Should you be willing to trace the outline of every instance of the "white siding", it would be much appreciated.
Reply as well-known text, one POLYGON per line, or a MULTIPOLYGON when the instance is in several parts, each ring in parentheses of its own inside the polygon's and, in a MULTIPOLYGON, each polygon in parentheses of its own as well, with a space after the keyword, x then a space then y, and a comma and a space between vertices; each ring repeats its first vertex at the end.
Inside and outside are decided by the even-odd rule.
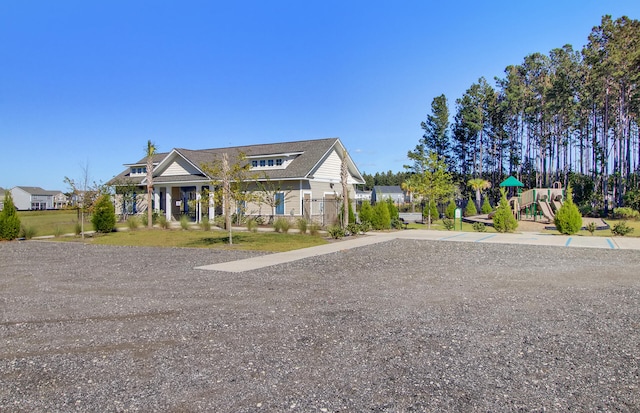
POLYGON ((31 194, 28 193, 20 188, 16 187, 10 190, 13 200, 16 209, 21 210, 31 210, 31 194))
POLYGON ((313 174, 314 179, 327 180, 333 180, 337 182, 340 181, 341 159, 338 155, 334 149, 329 155, 313 174))
POLYGON ((200 172, 188 162, 180 157, 176 157, 172 163, 168 165, 166 169, 159 176, 175 176, 184 175, 197 174, 200 172))

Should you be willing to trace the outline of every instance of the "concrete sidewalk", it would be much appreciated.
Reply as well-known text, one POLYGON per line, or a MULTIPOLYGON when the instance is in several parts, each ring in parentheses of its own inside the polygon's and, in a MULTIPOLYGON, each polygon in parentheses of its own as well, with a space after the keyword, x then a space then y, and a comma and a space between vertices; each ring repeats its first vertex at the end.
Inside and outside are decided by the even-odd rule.
POLYGON ((241 260, 196 267, 196 269, 232 272, 242 272, 257 269, 319 255, 323 255, 396 239, 410 239, 457 242, 492 243, 529 245, 542 245, 560 247, 571 247, 609 249, 627 249, 640 250, 640 238, 571 236, 534 233, 535 232, 511 234, 470 232, 454 232, 426 230, 405 230, 381 233, 377 232, 369 233, 365 236, 360 236, 319 246, 279 253, 270 254, 241 260))

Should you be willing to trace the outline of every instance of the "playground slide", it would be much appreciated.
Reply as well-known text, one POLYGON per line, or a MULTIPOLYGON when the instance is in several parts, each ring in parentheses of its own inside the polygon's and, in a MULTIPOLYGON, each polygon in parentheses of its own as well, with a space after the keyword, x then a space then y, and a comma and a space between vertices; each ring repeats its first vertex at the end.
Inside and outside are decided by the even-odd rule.
POLYGON ((547 218, 551 223, 554 219, 554 213, 553 213, 549 204, 546 200, 539 200, 538 203, 540 210, 545 218, 547 218))
POLYGON ((562 206, 562 202, 557 200, 552 200, 552 206, 554 211, 557 212, 561 207, 562 206))

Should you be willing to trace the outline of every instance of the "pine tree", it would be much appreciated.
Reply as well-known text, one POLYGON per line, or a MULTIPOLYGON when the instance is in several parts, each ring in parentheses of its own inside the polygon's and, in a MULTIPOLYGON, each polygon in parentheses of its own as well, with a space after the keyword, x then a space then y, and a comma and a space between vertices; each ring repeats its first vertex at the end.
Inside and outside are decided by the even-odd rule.
POLYGON ((582 228, 582 217, 578 208, 573 202, 571 186, 566 190, 566 199, 563 204, 557 212, 555 216, 554 221, 557 230, 562 233, 569 235, 577 233, 582 228))
POLYGON ((506 192, 504 188, 500 188, 501 195, 500 202, 493 218, 494 228, 497 232, 513 232, 517 229, 518 223, 514 216, 506 197, 506 192))
POLYGON ((0 239, 8 240, 12 240, 18 237, 20 232, 20 221, 10 191, 6 191, 3 211, 0 212, 0 239))
POLYGON ((457 207, 457 206, 454 200, 451 200, 448 205, 445 211, 445 216, 450 219, 453 219, 455 215, 455 211, 457 207))
POLYGON ((471 196, 470 196, 467 203, 464 213, 465 217, 478 215, 477 209, 476 208, 475 203, 471 198, 471 196))
POLYGON ((489 202, 488 197, 485 196, 484 201, 482 205, 481 210, 482 214, 488 214, 492 212, 493 210, 489 202))
POLYGON ((373 209, 369 201, 364 201, 361 206, 359 213, 359 219, 361 223, 367 223, 372 224, 373 216, 373 209))

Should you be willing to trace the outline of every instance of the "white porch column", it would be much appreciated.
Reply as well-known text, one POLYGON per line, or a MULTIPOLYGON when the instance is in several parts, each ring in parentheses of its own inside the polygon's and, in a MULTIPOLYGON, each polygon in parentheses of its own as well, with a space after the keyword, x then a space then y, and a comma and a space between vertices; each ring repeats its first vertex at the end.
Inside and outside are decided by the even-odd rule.
POLYGON ((197 185, 196 188, 196 222, 201 224, 202 220, 202 214, 201 197, 202 185, 197 185))
POLYGON ((209 219, 212 220, 215 218, 215 207, 214 188, 210 187, 209 193, 208 214, 209 219))
POLYGON ((168 222, 171 221, 172 202, 171 191, 171 187, 167 186, 166 189, 166 202, 165 209, 166 219, 168 222))
POLYGON ((155 186, 153 189, 153 205, 155 206, 153 212, 159 212, 160 210, 160 195, 159 190, 156 190, 155 186))

